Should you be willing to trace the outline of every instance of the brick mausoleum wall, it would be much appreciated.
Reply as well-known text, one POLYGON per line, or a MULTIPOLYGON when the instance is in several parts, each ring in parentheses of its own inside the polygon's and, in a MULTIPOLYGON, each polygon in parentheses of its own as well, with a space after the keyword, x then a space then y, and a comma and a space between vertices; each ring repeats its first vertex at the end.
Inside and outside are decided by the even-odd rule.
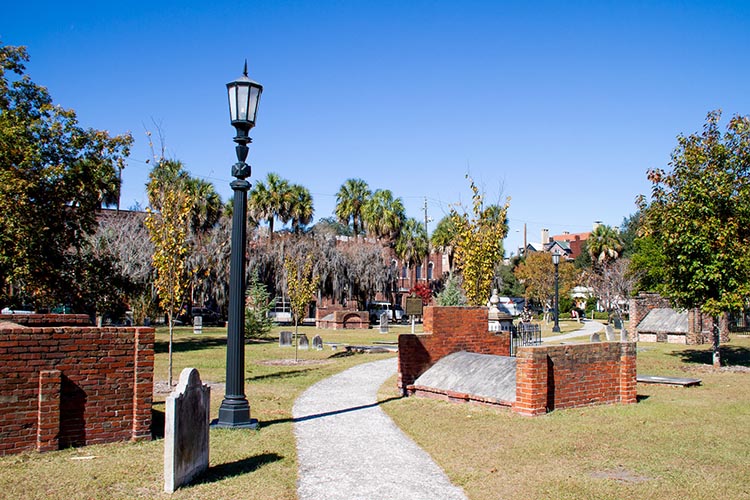
POLYGON ((86 314, 0 314, 0 322, 9 322, 25 326, 51 327, 56 326, 92 326, 91 318, 86 314))
POLYGON ((638 341, 638 331, 637 327, 640 323, 652 309, 659 308, 667 308, 671 307, 669 301, 658 294, 641 292, 635 297, 630 299, 629 310, 629 321, 628 332, 629 340, 638 341))
POLYGON ((512 409, 519 414, 531 416, 539 415, 557 409, 603 404, 636 402, 636 357, 635 342, 604 342, 555 346, 535 346, 519 347, 517 354, 516 389, 516 400, 512 409))
POLYGON ((399 388, 403 391, 430 367, 440 359, 452 353, 463 351, 475 353, 510 356, 510 338, 508 332, 488 332, 488 309, 484 307, 434 307, 424 308, 423 323, 424 334, 399 334, 399 388))
POLYGON ((152 391, 153 387, 154 329, 148 328, 51 327, 33 328, 5 323, 0 326, 0 456, 34 449, 46 451, 67 447, 127 440, 150 440, 152 391))

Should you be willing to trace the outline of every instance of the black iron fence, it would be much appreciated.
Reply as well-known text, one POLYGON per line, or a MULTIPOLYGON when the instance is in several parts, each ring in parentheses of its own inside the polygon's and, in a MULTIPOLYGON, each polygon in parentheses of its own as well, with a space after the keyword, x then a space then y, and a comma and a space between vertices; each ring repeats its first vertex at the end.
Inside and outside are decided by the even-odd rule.
POLYGON ((511 325, 508 327, 500 328, 510 332, 511 335, 510 356, 516 356, 518 347, 527 346, 541 345, 542 341, 541 332, 541 326, 536 323, 521 322, 517 325, 511 325))

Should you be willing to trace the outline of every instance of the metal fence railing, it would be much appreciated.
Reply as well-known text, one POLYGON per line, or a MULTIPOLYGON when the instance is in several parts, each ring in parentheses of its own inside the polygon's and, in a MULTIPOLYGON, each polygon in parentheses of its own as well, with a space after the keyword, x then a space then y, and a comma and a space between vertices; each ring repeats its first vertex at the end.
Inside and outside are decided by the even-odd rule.
POLYGON ((539 345, 542 343, 541 330, 541 326, 536 323, 522 323, 517 326, 511 325, 510 330, 511 335, 510 356, 516 356, 518 347, 539 345))

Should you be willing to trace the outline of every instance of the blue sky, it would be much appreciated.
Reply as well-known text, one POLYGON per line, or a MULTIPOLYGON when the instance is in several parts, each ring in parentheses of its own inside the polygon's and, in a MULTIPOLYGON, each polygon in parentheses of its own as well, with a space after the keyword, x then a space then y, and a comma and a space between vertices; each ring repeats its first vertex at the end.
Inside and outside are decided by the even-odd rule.
POLYGON ((699 131, 709 110, 722 108, 725 117, 750 113, 750 2, 625 2, 377 1, 271 1, 183 2, 14 2, 3 7, 0 31, 3 43, 28 46, 31 58, 27 70, 34 81, 48 87, 58 105, 75 109, 82 124, 116 133, 132 132, 136 142, 124 174, 122 205, 144 204, 150 153, 144 130, 161 126, 168 154, 182 161, 191 174, 211 181, 225 200, 230 196, 231 166, 235 162, 225 84, 240 75, 246 57, 251 78, 265 85, 248 162, 253 166, 252 182, 272 172, 309 188, 314 198, 316 219, 332 215, 337 190, 348 177, 360 177, 374 189, 387 188, 403 199, 409 216, 423 220, 426 197, 429 217, 439 221, 453 203, 470 201, 467 173, 484 189, 489 202, 511 197, 506 255, 522 244, 525 223, 529 241, 538 241, 542 227, 553 233, 588 231, 596 220, 615 226, 635 211, 635 196, 649 191, 646 169, 667 166, 678 134, 699 131))

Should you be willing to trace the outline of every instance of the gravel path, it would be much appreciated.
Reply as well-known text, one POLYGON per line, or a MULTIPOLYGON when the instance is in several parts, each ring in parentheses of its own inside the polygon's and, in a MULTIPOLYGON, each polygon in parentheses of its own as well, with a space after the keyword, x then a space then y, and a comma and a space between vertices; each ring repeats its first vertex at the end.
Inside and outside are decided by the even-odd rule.
POLYGON ((397 372, 397 360, 393 358, 357 366, 315 384, 302 394, 295 403, 293 411, 299 466, 298 495, 300 500, 407 500, 440 500, 467 499, 462 490, 452 484, 430 457, 399 429, 377 404, 377 391, 384 381, 397 372))
POLYGON ((558 342, 566 339, 588 335, 605 330, 604 329, 604 325, 596 321, 584 319, 581 328, 572 332, 555 336, 547 337, 542 339, 544 343, 558 342))

